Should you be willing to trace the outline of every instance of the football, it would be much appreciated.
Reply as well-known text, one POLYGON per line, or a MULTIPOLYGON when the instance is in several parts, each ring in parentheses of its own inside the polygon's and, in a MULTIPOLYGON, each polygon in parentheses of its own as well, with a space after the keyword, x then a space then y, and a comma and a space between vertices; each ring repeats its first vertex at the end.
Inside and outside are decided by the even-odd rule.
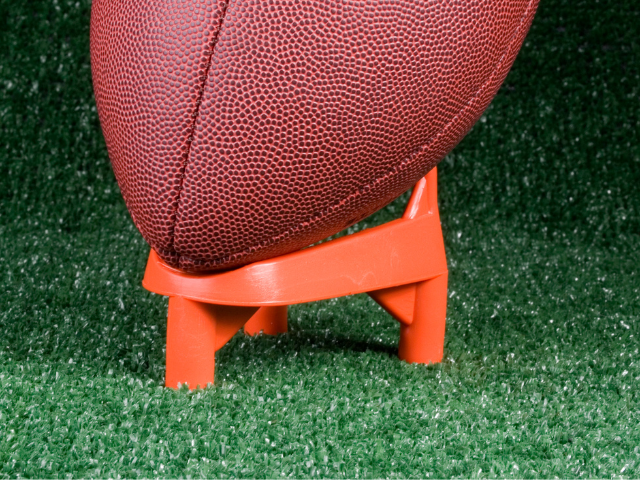
POLYGON ((129 212, 144 238, 167 264, 188 271, 225 270, 301 249, 365 218, 409 189, 459 142, 490 103, 510 69, 531 24, 539 0, 479 0, 473 1, 403 0, 93 0, 90 40, 93 82, 100 121, 112 165, 129 212))

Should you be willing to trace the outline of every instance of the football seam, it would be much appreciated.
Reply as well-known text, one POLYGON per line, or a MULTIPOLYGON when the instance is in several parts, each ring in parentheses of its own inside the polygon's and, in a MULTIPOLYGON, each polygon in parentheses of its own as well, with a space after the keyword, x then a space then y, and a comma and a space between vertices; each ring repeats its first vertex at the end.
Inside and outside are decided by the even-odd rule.
POLYGON ((177 262, 179 267, 184 260, 196 266, 211 267, 225 263, 232 257, 237 257, 241 258, 256 251, 258 248, 272 246, 278 239, 288 237, 300 229, 318 221, 329 212, 342 205, 352 200, 377 184, 385 180, 391 175, 400 171, 409 164, 413 158, 436 143, 458 118, 468 110, 487 88, 491 85, 517 39, 520 32, 526 20, 530 15, 532 7, 539 0, 530 0, 517 27, 513 32, 512 37, 489 77, 480 87, 469 101, 458 112, 431 140, 420 145, 397 166, 393 169, 340 200, 330 205, 319 214, 310 217, 285 231, 259 243, 249 246, 242 250, 209 260, 195 259, 182 255, 174 248, 174 252, 178 254, 177 262))
POLYGON ((226 14, 230 1, 222 2, 218 31, 210 41, 208 57, 205 66, 201 85, 197 94, 193 115, 193 120, 189 129, 189 133, 187 137, 187 147, 181 167, 180 176, 180 180, 177 191, 177 196, 173 206, 174 220, 171 226, 169 235, 170 239, 169 245, 171 253, 179 255, 177 261, 179 262, 181 257, 175 246, 175 231, 178 221, 178 216, 180 209, 186 173, 191 151, 191 148, 195 134, 195 130, 206 85, 210 72, 215 49, 222 31, 226 14))

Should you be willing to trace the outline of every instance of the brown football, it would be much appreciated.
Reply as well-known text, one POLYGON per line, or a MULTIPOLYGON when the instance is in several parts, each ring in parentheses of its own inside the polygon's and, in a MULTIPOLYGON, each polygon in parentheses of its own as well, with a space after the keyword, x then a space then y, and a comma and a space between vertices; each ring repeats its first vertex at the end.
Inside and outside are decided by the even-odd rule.
POLYGON ((508 73, 532 21, 539 0, 424 1, 420 0, 93 0, 91 24, 91 53, 94 87, 100 120, 112 164, 126 204, 141 234, 168 264, 190 271, 227 269, 297 250, 337 232, 376 211, 410 188, 455 146, 484 111, 508 73))

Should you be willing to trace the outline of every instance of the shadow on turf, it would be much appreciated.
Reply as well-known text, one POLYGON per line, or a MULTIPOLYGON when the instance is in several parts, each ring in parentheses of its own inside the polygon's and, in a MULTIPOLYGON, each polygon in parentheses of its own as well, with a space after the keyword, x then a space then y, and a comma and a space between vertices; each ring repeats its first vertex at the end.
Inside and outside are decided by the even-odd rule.
POLYGON ((311 354, 324 354, 343 358, 366 352, 383 355, 391 359, 397 359, 397 345, 381 342, 363 340, 352 335, 327 331, 325 335, 315 330, 302 330, 294 329, 285 334, 274 336, 260 335, 256 337, 246 337, 241 333, 237 334, 233 339, 216 354, 216 363, 226 368, 232 363, 234 368, 244 369, 243 364, 279 365, 286 362, 294 361, 294 357, 308 359, 311 354))
POLYGON ((299 352, 310 346, 314 349, 317 349, 328 352, 356 352, 360 353, 369 351, 370 352, 386 354, 391 357, 397 357, 398 350, 397 345, 391 345, 380 342, 374 342, 353 338, 352 336, 338 333, 329 333, 329 335, 319 335, 311 331, 298 330, 287 334, 291 336, 291 340, 302 344, 299 352))

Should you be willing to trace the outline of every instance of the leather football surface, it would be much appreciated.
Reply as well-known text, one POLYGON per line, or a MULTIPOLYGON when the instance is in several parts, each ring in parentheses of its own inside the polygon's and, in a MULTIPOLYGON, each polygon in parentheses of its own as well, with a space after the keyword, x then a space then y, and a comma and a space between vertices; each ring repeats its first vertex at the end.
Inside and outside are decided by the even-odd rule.
POLYGON ((352 225, 389 203, 426 174, 461 140, 489 104, 510 69, 532 22, 538 0, 419 1, 163 0, 93 0, 91 24, 91 53, 94 88, 100 121, 114 171, 131 216, 145 239, 168 265, 191 271, 228 269, 298 250, 352 225))

